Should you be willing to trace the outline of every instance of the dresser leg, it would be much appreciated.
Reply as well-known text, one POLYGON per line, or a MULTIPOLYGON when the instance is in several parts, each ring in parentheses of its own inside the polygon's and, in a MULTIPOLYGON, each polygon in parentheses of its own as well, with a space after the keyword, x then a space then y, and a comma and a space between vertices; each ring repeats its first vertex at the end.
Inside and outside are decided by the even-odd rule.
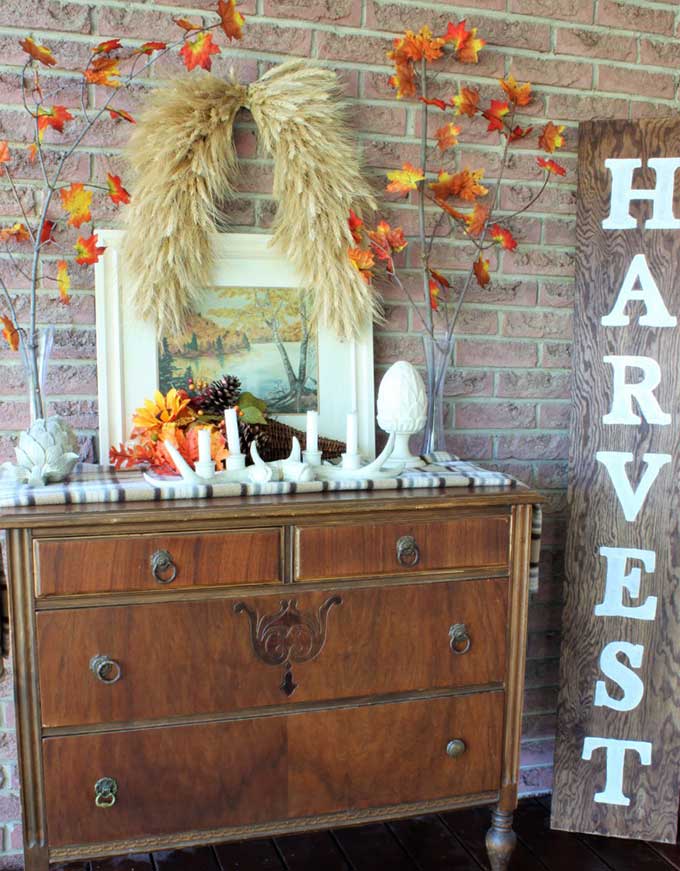
POLYGON ((516 835, 512 828, 513 816, 513 811, 505 811, 495 808, 492 813, 492 824, 486 835, 486 847, 492 871, 505 871, 508 867, 516 842, 516 835))
POLYGON ((43 847, 36 848, 24 848, 24 871, 49 871, 49 862, 47 849, 43 847))

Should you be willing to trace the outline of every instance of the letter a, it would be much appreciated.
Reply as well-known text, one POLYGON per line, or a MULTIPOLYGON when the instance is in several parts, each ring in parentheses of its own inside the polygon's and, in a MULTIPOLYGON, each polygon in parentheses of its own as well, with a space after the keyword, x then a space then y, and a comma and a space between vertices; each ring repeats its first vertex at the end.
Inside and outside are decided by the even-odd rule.
POLYGON ((668 454, 657 454, 645 453, 642 458, 647 465, 636 490, 633 491, 625 469, 626 465, 634 460, 634 454, 627 452, 609 452, 601 451, 596 453, 596 460, 604 465, 608 472, 626 520, 630 522, 634 521, 642 507, 652 485, 656 479, 661 468, 672 460, 672 456, 668 454))
POLYGON ((640 300, 645 304, 646 313, 640 317, 639 322, 642 326, 665 327, 673 327, 677 325, 677 318, 669 313, 663 299, 656 282, 653 277, 644 254, 634 255, 625 277, 614 305, 610 313, 602 317, 601 322, 603 326, 627 326, 630 321, 630 317, 624 313, 628 302, 632 300, 640 300), (640 284, 640 289, 634 289, 638 280, 640 284))

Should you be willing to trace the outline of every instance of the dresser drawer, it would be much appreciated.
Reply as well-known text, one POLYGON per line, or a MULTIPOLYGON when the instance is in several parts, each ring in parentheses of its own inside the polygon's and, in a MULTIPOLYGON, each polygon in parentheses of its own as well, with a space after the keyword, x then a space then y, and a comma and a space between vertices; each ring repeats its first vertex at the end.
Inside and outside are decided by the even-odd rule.
POLYGON ((67 539, 43 539, 35 543, 37 595, 41 597, 87 593, 127 592, 159 589, 265 583, 276 583, 282 581, 282 530, 278 528, 166 535, 146 535, 67 539))
POLYGON ((48 834, 51 845, 86 844, 176 832, 231 827, 431 800, 498 790, 499 786, 504 694, 490 693, 259 718, 251 720, 46 739, 43 743, 48 834), (115 804, 105 808, 95 806, 95 784, 104 777, 116 780, 115 804), (463 742, 465 750, 457 757, 447 755, 447 744, 456 738, 463 742))
POLYGON ((296 554, 295 579, 301 581, 393 575, 473 568, 505 568, 509 559, 509 515, 484 515, 442 520, 334 525, 303 526, 296 530, 296 554))
POLYGON ((352 698, 409 691, 500 683, 504 680, 506 651, 507 580, 483 579, 301 593, 288 600, 281 595, 185 602, 44 611, 37 613, 37 625, 42 718, 45 726, 118 722, 233 711, 296 702, 352 698), (451 628, 457 638, 451 647, 451 628))

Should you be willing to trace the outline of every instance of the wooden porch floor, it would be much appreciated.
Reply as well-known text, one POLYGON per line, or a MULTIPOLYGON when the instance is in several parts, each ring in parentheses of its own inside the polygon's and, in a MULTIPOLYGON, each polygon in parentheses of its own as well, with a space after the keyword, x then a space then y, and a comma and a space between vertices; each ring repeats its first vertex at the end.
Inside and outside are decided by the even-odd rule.
MULTIPOLYGON (((414 819, 303 835, 294 835, 208 847, 70 864, 53 871, 473 871, 488 870, 483 838, 489 823, 489 810, 476 809, 422 817, 414 819)), ((651 845, 642 842, 553 832, 549 830, 549 801, 548 797, 523 800, 517 812, 514 825, 519 839, 509 871, 665 871, 680 870, 680 846, 651 845)))

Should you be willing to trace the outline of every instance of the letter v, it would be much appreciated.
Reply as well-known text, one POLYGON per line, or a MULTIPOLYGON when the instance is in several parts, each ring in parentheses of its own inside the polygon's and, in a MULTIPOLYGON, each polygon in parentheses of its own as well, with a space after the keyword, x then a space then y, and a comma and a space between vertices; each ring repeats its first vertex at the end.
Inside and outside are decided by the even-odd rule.
POLYGON ((642 507, 652 485, 658 476, 660 469, 672 459, 671 454, 657 454, 645 453, 642 458, 647 465, 636 490, 632 489, 629 479, 626 473, 625 466, 634 459, 634 454, 627 452, 615 452, 601 451, 596 453, 596 460, 606 467, 627 521, 631 522, 635 520, 642 507))

